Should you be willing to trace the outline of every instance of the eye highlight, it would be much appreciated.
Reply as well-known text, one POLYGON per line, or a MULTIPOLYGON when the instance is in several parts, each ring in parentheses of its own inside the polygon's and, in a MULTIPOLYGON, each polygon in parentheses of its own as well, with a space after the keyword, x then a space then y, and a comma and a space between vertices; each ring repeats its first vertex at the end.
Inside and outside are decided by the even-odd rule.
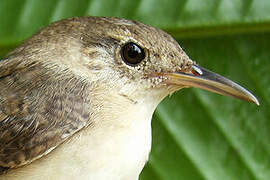
POLYGON ((135 43, 131 42, 130 42, 126 44, 121 48, 121 56, 123 61, 127 64, 133 66, 138 64, 143 60, 145 59, 145 53, 144 49, 140 47, 140 46, 135 43))

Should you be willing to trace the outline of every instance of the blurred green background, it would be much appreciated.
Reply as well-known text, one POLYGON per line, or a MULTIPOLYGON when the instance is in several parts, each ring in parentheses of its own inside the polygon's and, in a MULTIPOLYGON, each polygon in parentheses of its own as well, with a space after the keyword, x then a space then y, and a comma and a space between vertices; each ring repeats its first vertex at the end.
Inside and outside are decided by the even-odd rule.
POLYGON ((132 0, 16 0, 0 0, 0 57, 4 57, 4 55, 38 30, 54 21, 68 17, 92 15, 97 16, 114 16, 137 20, 161 28, 175 37, 190 57, 203 66, 238 82, 249 89, 257 96, 261 103, 259 107, 255 105, 235 99, 214 94, 194 88, 181 90, 165 100, 158 106, 153 119, 153 145, 150 159, 140 178, 142 180, 198 180, 202 179, 211 180, 270 180, 270 123, 268 119, 270 115, 269 109, 270 101, 270 52, 269 48, 270 42, 270 0, 264 0, 132 0))

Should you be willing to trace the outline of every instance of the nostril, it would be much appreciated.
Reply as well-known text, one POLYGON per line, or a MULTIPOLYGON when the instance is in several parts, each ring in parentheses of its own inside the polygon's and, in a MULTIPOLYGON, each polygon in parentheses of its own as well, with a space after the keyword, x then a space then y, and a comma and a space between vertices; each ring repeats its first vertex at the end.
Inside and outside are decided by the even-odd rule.
POLYGON ((199 67, 195 66, 192 66, 192 71, 191 69, 192 74, 196 76, 200 76, 204 74, 203 73, 202 71, 199 67))

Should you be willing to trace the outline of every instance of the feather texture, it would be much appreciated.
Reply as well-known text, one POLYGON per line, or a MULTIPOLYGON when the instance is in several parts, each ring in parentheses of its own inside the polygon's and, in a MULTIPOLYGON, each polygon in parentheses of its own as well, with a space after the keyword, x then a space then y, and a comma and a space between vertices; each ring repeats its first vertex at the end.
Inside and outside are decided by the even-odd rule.
POLYGON ((20 64, 14 66, 12 58, 7 61, 0 61, 0 68, 0 99, 0 166, 5 167, 2 169, 18 167, 28 163, 43 155, 60 144, 66 139, 84 127, 90 124, 90 112, 89 114, 90 104, 86 90, 89 84, 70 72, 68 73, 57 72, 57 67, 53 74, 51 69, 48 71, 45 66, 35 63, 28 64, 24 66, 20 64))

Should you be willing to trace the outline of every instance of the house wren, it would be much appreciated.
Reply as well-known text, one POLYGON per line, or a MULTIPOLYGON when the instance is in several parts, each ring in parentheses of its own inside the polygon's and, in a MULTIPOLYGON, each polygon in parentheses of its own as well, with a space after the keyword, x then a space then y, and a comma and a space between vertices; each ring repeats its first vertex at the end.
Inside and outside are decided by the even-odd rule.
POLYGON ((258 100, 249 92, 235 83, 221 76, 199 66, 186 55, 179 45, 171 36, 159 29, 134 21, 116 18, 94 17, 81 17, 68 19, 57 22, 45 28, 18 47, 0 62, 0 169, 1 173, 0 178, 4 180, 49 179, 66 180, 70 179, 105 180, 136 180, 147 161, 151 146, 151 120, 154 110, 164 97, 182 88, 191 87, 197 87, 225 95, 232 96, 259 104, 258 100))

